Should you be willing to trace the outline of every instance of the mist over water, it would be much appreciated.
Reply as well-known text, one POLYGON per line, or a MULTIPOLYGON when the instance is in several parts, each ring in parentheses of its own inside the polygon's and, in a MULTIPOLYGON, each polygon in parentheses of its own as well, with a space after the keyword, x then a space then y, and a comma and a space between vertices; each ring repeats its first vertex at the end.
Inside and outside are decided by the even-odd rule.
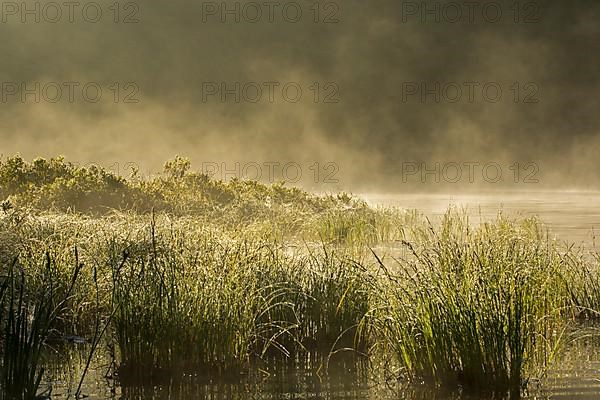
POLYGON ((520 191, 465 193, 400 193, 384 195, 380 194, 360 194, 370 205, 388 207, 399 207, 418 210, 431 218, 433 222, 438 222, 444 214, 448 211, 449 207, 458 212, 468 214, 471 224, 476 225, 485 222, 492 221, 500 215, 515 218, 539 217, 544 223, 549 238, 592 248, 598 243, 597 238, 600 227, 600 206, 597 201, 600 192, 591 191, 585 192, 547 191, 520 191))
POLYGON ((350 190, 375 192, 560 188, 598 189, 597 159, 600 143, 598 114, 600 5, 597 1, 483 2, 471 7, 460 2, 345 1, 341 3, 285 2, 271 9, 261 3, 250 10, 245 2, 190 2, 186 1, 117 3, 101 0, 83 14, 86 2, 74 9, 72 19, 63 5, 61 19, 41 3, 29 0, 22 3, 3 2, 0 30, 2 101, 0 105, 0 152, 5 156, 19 152, 26 158, 64 154, 71 162, 103 164, 127 176, 129 162, 139 166, 142 173, 158 172, 164 161, 178 154, 190 157, 196 169, 212 168, 218 178, 256 177, 262 180, 283 180, 324 191, 350 190), (71 100, 64 82, 77 82, 71 100), (97 22, 90 22, 96 9, 103 11, 97 22), (278 164, 272 179, 267 166, 278 164), (283 170, 288 163, 297 163, 288 172, 283 170), (63 88, 57 102, 56 86, 63 88))
POLYGON ((596 398, 600 357, 597 324, 600 307, 600 256, 595 237, 600 225, 600 99, 600 1, 591 0, 406 1, 402 0, 160 1, 99 0, 65 1, 0 1, 0 400, 11 390, 35 399, 82 397, 109 399, 202 398, 477 399, 508 395, 512 398, 596 398), (97 164, 106 169, 76 167, 97 164))

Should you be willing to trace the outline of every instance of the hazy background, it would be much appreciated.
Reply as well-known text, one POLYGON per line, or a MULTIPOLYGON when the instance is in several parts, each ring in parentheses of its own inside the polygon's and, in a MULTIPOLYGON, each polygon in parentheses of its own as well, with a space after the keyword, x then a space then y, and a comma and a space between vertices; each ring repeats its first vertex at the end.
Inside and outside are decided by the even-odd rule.
MULTIPOLYGON (((221 162, 229 169, 254 163, 262 165, 262 180, 266 179, 267 163, 299 163, 303 177, 298 183, 323 190, 384 191, 490 188, 570 188, 599 189, 600 112, 600 2, 594 0, 519 2, 519 14, 515 23, 514 1, 476 2, 472 21, 464 2, 455 2, 464 14, 456 24, 447 20, 444 10, 454 16, 451 2, 417 2, 416 7, 440 8, 440 21, 406 13, 413 5, 397 0, 342 0, 331 5, 321 1, 319 23, 314 23, 313 1, 280 2, 270 23, 266 6, 258 23, 246 22, 243 13, 238 24, 231 15, 224 24, 220 15, 205 15, 207 2, 177 0, 136 2, 139 11, 125 1, 119 3, 119 23, 115 23, 111 0, 95 2, 104 12, 97 24, 82 19, 83 0, 75 10, 73 23, 65 14, 56 24, 28 15, 25 22, 4 1, 0 31, 0 81, 28 85, 69 82, 96 82, 104 89, 101 100, 93 104, 81 98, 81 87, 75 90, 75 101, 68 101, 66 90, 57 103, 17 95, 5 97, 0 105, 0 153, 6 156, 19 152, 26 158, 64 154, 70 161, 99 163, 127 176, 128 163, 136 163, 144 174, 159 170, 164 161, 178 154, 190 157, 198 170, 205 163, 219 163, 218 175, 225 176, 221 162), (258 103, 213 96, 203 99, 203 83, 279 82, 272 104, 266 91, 258 103), (473 102, 463 85, 463 96, 454 103, 429 95, 424 104, 419 95, 403 97, 403 87, 408 81, 429 86, 478 81, 473 102), (469 181, 464 163, 493 163, 501 167, 503 175, 499 183, 482 177, 482 167, 475 167, 473 183, 469 181), (304 90, 301 100, 293 104, 283 99, 280 86, 294 81, 304 90), (406 175, 407 164, 431 168, 440 163, 440 183, 433 176, 406 175), (455 183, 447 183, 441 170, 448 162, 461 164, 463 176, 455 183), (502 98, 493 104, 482 96, 481 87, 491 81, 502 88, 502 98), (282 18, 283 4, 299 5, 304 13, 296 24, 282 18), (482 9, 490 3, 503 11, 499 23, 487 22, 482 9), (138 103, 123 103, 129 81, 139 87, 138 103), (323 103, 328 82, 338 86, 337 103, 323 103), (315 102, 310 87, 317 81, 321 86, 320 102, 315 102), (534 168, 521 171, 515 184, 514 162, 534 168), (120 83, 119 101, 114 103, 113 83, 120 83), (137 23, 122 23, 123 18, 133 12, 137 23), (519 102, 514 101, 514 83, 519 83, 519 102), (321 22, 332 12, 335 23, 321 22), (321 173, 315 178, 315 161, 321 173), (522 182, 530 172, 531 183, 522 182)), ((213 3, 234 8, 235 1, 213 3)), ((278 166, 274 178, 284 178, 278 166)), ((36 1, 24 2, 33 10, 36 1)))

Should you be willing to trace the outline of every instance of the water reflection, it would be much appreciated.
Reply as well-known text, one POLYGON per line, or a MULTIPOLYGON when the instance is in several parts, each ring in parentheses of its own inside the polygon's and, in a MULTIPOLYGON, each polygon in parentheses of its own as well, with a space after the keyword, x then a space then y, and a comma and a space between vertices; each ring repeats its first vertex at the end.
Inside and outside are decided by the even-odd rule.
POLYGON ((541 383, 537 395, 530 398, 543 399, 600 399, 600 325, 597 327, 590 327, 578 334, 566 347, 564 351, 546 377, 541 383))
MULTIPOLYGON (((492 398, 479 394, 472 394, 460 391, 449 391, 417 383, 411 383, 390 379, 383 366, 371 364, 363 358, 346 355, 333 358, 326 369, 326 357, 313 353, 289 362, 271 360, 255 363, 248 373, 217 379, 209 379, 200 374, 158 384, 144 383, 133 386, 121 387, 112 376, 111 361, 104 355, 99 355, 94 358, 92 367, 84 383, 82 393, 92 399, 149 400, 176 400, 199 399, 222 400, 263 399, 270 400, 310 399, 353 400, 366 399, 389 400, 405 399, 410 400, 471 400, 492 398)), ((600 399, 600 325, 596 328, 587 327, 569 342, 544 379, 530 383, 526 399, 600 399)), ((49 380, 46 384, 53 386, 52 399, 72 398, 85 364, 86 353, 84 347, 72 347, 70 351, 65 351, 61 357, 50 357, 48 365, 49 380)))
MULTIPOLYGON (((270 360, 255 363, 248 373, 216 379, 205 378, 201 374, 171 380, 160 384, 143 383, 133 386, 120 387, 116 380, 110 379, 110 372, 105 368, 111 363, 105 357, 99 356, 95 358, 93 367, 86 378, 82 393, 93 399, 189 399, 322 399, 398 399, 398 392, 375 380, 373 369, 366 359, 350 355, 346 356, 337 356, 330 360, 327 368, 327 357, 312 353, 292 361, 270 360)), ((71 349, 68 357, 56 358, 49 363, 50 379, 48 383, 53 386, 53 399, 67 399, 73 392, 76 385, 76 376, 82 372, 85 358, 84 349, 71 349)))

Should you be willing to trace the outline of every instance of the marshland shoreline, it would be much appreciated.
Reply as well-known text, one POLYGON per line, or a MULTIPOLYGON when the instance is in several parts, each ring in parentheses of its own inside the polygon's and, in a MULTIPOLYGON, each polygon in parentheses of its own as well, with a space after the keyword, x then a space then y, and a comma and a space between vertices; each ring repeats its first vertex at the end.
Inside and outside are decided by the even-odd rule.
POLYGON ((473 227, 466 212, 452 208, 433 221, 418 212, 392 207, 373 207, 349 194, 316 195, 280 184, 270 186, 244 181, 219 182, 192 170, 188 161, 179 157, 166 163, 164 174, 149 181, 118 177, 99 167, 78 168, 60 158, 27 162, 16 156, 0 163, 0 193, 4 199, 0 227, 1 294, 0 337, 2 356, 0 385, 5 398, 32 398, 44 389, 44 363, 51 336, 82 337, 87 341, 89 354, 109 349, 114 356, 114 376, 123 387, 167 376, 174 379, 189 374, 220 377, 246 371, 256 360, 295 359, 316 351, 329 360, 343 351, 388 366, 386 379, 431 383, 432 387, 453 387, 519 397, 529 380, 544 376, 582 318, 593 319, 600 308, 599 256, 595 250, 571 246, 552 237, 538 218, 497 216, 473 227))

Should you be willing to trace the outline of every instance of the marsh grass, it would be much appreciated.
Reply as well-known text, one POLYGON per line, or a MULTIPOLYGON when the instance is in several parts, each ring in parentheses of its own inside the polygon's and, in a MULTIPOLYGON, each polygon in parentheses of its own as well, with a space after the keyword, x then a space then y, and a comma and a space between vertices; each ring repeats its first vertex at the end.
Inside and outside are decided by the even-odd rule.
POLYGON ((565 282, 575 308, 574 313, 575 317, 579 319, 596 320, 600 319, 600 253, 594 247, 594 250, 586 250, 583 248, 576 248, 571 245, 568 252, 565 256, 568 267, 565 272, 566 278, 565 282))
POLYGON ((165 371, 187 371, 201 369, 229 370, 238 367, 248 360, 257 318, 271 306, 272 299, 262 297, 240 262, 241 253, 228 255, 216 265, 201 264, 199 259, 186 259, 177 253, 178 247, 165 249, 154 235, 152 248, 148 254, 140 257, 130 256, 120 273, 116 273, 115 294, 115 328, 122 359, 121 375, 133 371, 141 374, 165 371))
POLYGON ((368 297, 360 275, 365 273, 350 261, 324 249, 312 249, 309 254, 299 255, 282 245, 245 238, 240 240, 220 240, 209 237, 188 236, 180 231, 157 229, 155 220, 151 225, 142 252, 139 245, 128 247, 118 272, 114 272, 115 331, 122 359, 121 377, 143 380, 149 376, 169 376, 169 372, 201 370, 216 373, 245 368, 252 358, 274 356, 291 357, 295 352, 319 349, 329 349, 337 343, 364 346, 368 339, 355 335, 356 328, 368 310, 368 297))
MULTIPOLYGON (((98 218, 75 215, 36 215, 0 223, 7 241, 6 249, 19 248, 19 259, 34 276, 42 276, 43 267, 33 262, 43 249, 51 249, 54 258, 53 275, 65 287, 73 270, 67 264, 72 246, 78 244, 80 261, 92 267, 82 270, 59 319, 54 320, 52 329, 92 337, 100 319, 116 342, 121 383, 125 385, 177 377, 198 371, 211 376, 239 374, 257 359, 285 358, 292 360, 313 350, 330 355, 346 352, 376 356, 374 349, 386 349, 385 354, 394 354, 406 378, 430 381, 440 385, 516 393, 527 378, 544 369, 556 353, 562 331, 572 316, 572 291, 583 290, 588 273, 575 280, 568 275, 579 258, 568 248, 563 250, 548 238, 538 220, 515 221, 502 217, 473 229, 465 216, 451 211, 437 225, 409 213, 394 235, 403 240, 403 257, 391 263, 377 250, 374 256, 368 252, 370 241, 359 235, 353 244, 302 241, 282 238, 264 227, 222 231, 202 218, 176 217, 163 213, 148 215, 115 213, 98 218)), ((41 279, 27 280, 31 293, 44 293, 41 279)))
POLYGON ((354 207, 344 208, 333 208, 316 215, 312 219, 305 230, 313 235, 309 239, 321 241, 333 245, 358 248, 396 241, 404 238, 404 230, 412 217, 410 213, 399 210, 382 208, 373 209, 363 204, 354 207))
POLYGON ((75 249, 75 263, 70 280, 64 281, 57 277, 57 268, 49 253, 46 253, 42 266, 38 269, 30 265, 20 265, 17 258, 12 264, 2 266, 2 281, 0 289, 0 325, 2 332, 0 337, 2 361, 0 368, 0 397, 8 399, 33 399, 37 393, 45 370, 41 367, 43 351, 57 321, 67 306, 83 265, 79 263, 75 249), (31 275, 30 270, 42 272, 39 276, 31 275))
POLYGON ((430 222, 416 212, 368 207, 365 202, 345 194, 317 196, 282 184, 270 185, 238 180, 220 182, 190 170, 190 162, 179 157, 167 163, 162 174, 149 180, 120 178, 98 167, 78 168, 60 159, 27 163, 17 156, 0 163, 0 195, 3 201, 0 219, 1 309, 3 385, 35 394, 42 375, 38 362, 47 334, 76 334, 97 341, 106 328, 109 343, 115 342, 119 377, 122 385, 181 377, 187 372, 213 376, 238 375, 254 362, 278 359, 298 360, 314 351, 330 356, 347 352, 393 360, 409 380, 517 396, 528 377, 541 374, 557 353, 566 327, 575 315, 595 315, 600 308, 599 256, 585 257, 575 248, 559 246, 536 219, 513 220, 502 216, 474 227, 465 215, 451 210, 438 222, 430 222), (72 263, 74 246, 79 248, 75 270, 72 263), (49 254, 41 263, 40 254, 49 254))
POLYGON ((562 315, 568 302, 563 276, 563 257, 553 242, 543 236, 536 221, 523 221, 519 226, 502 217, 491 223, 486 223, 477 229, 470 228, 467 218, 454 215, 450 212, 444 218, 439 229, 427 224, 413 235, 421 239, 418 243, 405 242, 412 256, 399 261, 393 270, 379 259, 380 266, 385 272, 388 282, 380 300, 384 304, 377 324, 387 346, 395 353, 407 376, 450 386, 458 384, 469 389, 486 390, 518 396, 527 373, 544 366, 551 360, 560 339, 556 334, 561 332, 567 322, 562 315))

